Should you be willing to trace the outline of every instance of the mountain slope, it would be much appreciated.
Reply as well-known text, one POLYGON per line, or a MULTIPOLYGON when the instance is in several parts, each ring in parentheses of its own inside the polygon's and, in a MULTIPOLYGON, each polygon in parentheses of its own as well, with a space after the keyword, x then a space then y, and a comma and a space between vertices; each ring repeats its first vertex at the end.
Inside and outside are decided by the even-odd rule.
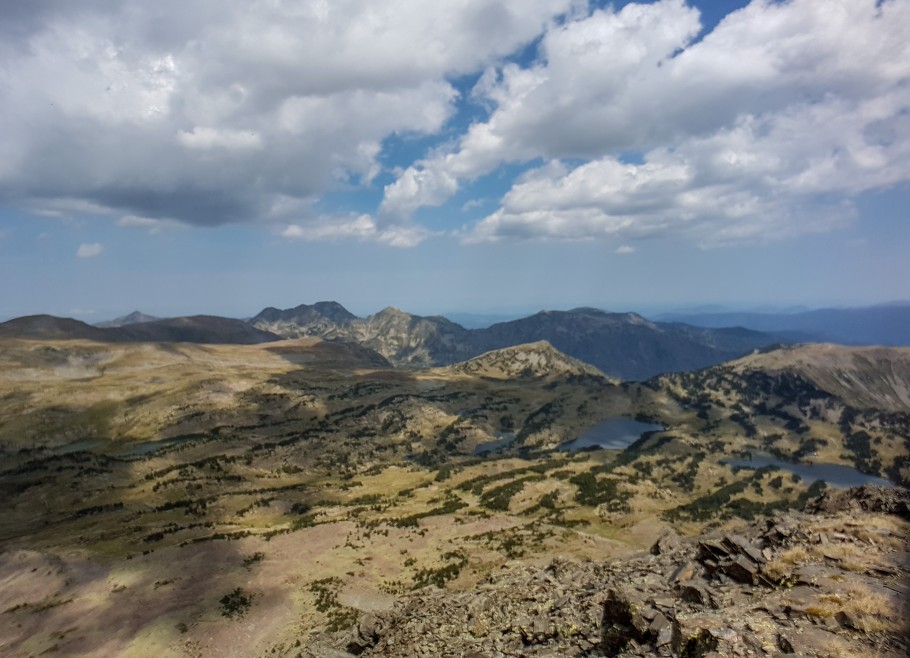
POLYGON ((646 398, 649 390, 659 391, 655 400, 668 398, 679 404, 696 432, 717 441, 717 446, 737 445, 740 453, 767 453, 786 462, 812 462, 820 464, 851 464, 862 473, 886 478, 905 487, 910 481, 910 348, 849 347, 836 345, 814 344, 775 349, 699 371, 664 375, 641 386, 646 398))
POLYGON ((752 350, 775 342, 775 337, 745 330, 706 330, 678 324, 654 323, 634 313, 611 313, 595 309, 583 308, 570 311, 544 311, 524 319, 498 324, 476 332, 480 344, 489 349, 546 339, 558 350, 592 365, 606 373, 628 380, 643 380, 660 373, 697 369, 738 357, 752 350))
POLYGON ((273 333, 258 329, 241 320, 207 315, 192 316, 173 318, 131 325, 117 329, 120 340, 150 342, 171 342, 251 344, 270 342, 281 338, 273 333))
POLYGON ((771 373, 778 372, 788 372, 797 374, 827 393, 850 402, 851 406, 898 412, 910 412, 910 348, 849 347, 827 344, 814 344, 789 347, 744 357, 731 365, 739 371, 760 370, 771 373))

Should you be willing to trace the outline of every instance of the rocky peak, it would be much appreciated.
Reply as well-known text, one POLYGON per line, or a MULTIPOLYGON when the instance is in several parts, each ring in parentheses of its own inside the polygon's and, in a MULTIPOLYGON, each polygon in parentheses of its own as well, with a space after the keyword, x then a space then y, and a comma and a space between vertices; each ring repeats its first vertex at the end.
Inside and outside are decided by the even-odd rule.
POLYGON ((451 370, 455 372, 499 379, 560 377, 573 376, 591 376, 601 378, 605 376, 596 368, 564 354, 556 349, 547 341, 538 341, 531 343, 491 351, 464 362, 451 366, 451 370))
POLYGON ((312 307, 318 313, 339 323, 349 322, 358 318, 336 301, 323 301, 315 303, 312 307))

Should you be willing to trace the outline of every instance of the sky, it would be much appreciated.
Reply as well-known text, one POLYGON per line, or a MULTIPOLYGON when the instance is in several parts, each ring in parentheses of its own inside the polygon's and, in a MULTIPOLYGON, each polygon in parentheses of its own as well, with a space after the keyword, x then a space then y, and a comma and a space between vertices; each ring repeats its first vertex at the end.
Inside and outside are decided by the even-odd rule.
POLYGON ((392 305, 419 314, 462 312, 504 314, 592 306, 618 311, 725 305, 736 308, 852 306, 910 299, 910 0, 660 0, 652 2, 453 0, 10 0, 0 3, 0 320, 41 312, 99 322, 137 309, 160 316, 206 313, 248 318, 262 309, 334 299, 362 316, 392 305))

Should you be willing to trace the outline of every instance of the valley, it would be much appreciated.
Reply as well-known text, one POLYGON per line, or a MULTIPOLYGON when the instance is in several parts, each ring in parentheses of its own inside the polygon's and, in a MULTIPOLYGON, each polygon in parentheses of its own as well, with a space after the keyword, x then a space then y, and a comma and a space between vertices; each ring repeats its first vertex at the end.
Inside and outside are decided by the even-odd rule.
POLYGON ((1 645, 7 655, 295 655, 327 633, 342 634, 364 614, 387 609, 401 597, 429 586, 466 592, 510 564, 543 565, 555 558, 604 561, 645 551, 668 527, 688 536, 804 505, 825 487, 776 468, 735 468, 727 462, 755 453, 841 465, 906 486, 910 477, 906 391, 909 351, 807 346, 767 352, 705 370, 665 375, 641 383, 620 382, 542 342, 497 350, 453 366, 402 370, 363 345, 302 338, 250 345, 4 340, 0 368, 0 486, 6 506, 0 519, 1 645), (619 416, 655 424, 624 450, 557 450, 592 426, 619 416), (874 376, 886 362, 891 379, 874 376))

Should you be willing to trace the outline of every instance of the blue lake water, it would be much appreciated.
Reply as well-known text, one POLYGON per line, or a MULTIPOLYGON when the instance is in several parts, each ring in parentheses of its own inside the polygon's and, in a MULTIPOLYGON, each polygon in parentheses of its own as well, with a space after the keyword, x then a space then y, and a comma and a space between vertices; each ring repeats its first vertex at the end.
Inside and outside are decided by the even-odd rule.
POLYGON ((771 466, 799 475, 808 485, 817 480, 823 480, 829 485, 839 487, 851 487, 869 484, 884 486, 894 486, 890 481, 876 476, 865 474, 852 467, 843 465, 819 463, 797 463, 785 461, 766 453, 753 453, 752 459, 737 459, 723 460, 722 463, 735 467, 740 467, 754 469, 771 466))
POLYGON ((613 449, 620 450, 624 449, 637 440, 646 432, 659 431, 666 429, 661 425, 641 422, 631 418, 621 417, 615 417, 603 421, 585 430, 578 438, 560 445, 557 449, 561 451, 576 451, 593 448, 613 449))
POLYGON ((480 455, 496 451, 509 446, 515 439, 515 434, 512 432, 497 432, 493 435, 497 437, 495 440, 479 444, 479 445, 474 448, 473 455, 480 455))

